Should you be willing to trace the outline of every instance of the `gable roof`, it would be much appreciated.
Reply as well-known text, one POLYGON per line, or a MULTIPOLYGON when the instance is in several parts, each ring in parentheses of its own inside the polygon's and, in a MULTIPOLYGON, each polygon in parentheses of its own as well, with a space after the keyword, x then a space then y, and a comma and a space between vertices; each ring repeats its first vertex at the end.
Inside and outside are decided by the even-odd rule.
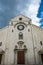
POLYGON ((19 15, 18 15, 11 19, 11 21, 18 21, 20 17, 21 18, 23 19, 21 20, 30 21, 32 20, 28 17, 21 14, 19 15))

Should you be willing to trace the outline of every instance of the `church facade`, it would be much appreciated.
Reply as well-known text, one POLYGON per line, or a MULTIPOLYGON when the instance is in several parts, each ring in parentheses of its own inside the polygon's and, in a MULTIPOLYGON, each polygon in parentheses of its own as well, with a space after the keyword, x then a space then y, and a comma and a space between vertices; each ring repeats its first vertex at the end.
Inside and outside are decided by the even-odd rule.
POLYGON ((6 64, 4 65, 8 64, 12 65, 12 64, 16 65, 21 64, 43 64, 43 29, 33 24, 32 25, 31 19, 23 15, 19 15, 11 19, 11 22, 10 20, 9 25, 1 29, 0 30, 0 64, 6 64))

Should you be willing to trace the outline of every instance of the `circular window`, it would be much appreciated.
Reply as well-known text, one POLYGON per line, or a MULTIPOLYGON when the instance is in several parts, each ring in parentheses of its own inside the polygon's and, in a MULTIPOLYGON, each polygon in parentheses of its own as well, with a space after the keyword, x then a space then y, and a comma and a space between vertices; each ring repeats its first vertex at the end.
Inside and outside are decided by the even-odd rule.
POLYGON ((17 28, 19 30, 23 30, 24 28, 24 26, 22 25, 18 25, 17 28))

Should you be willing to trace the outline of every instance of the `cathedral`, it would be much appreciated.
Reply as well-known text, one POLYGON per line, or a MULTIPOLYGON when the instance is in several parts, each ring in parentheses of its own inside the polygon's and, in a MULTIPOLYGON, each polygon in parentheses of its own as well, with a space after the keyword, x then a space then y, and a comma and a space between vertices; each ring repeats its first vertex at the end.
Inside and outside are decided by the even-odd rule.
POLYGON ((4 27, 5 28, 0 29, 0 64, 2 64, 7 65, 5 64, 10 65, 18 65, 22 64, 26 65, 33 64, 43 64, 43 29, 33 24, 32 25, 32 20, 29 18, 23 15, 17 15, 16 17, 12 18, 9 22, 8 26, 4 27))

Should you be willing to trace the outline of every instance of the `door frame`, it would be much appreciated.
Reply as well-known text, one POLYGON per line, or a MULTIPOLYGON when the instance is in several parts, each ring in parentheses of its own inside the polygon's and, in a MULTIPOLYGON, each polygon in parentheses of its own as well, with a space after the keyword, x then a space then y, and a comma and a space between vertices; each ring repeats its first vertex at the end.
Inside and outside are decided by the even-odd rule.
POLYGON ((4 64, 5 52, 3 51, 1 51, 0 54, 2 54, 2 57, 1 64, 4 64))
MULTIPOLYGON (((17 64, 19 64, 18 61, 18 52, 23 52, 24 55, 22 56, 24 56, 23 61, 24 61, 23 64, 25 64, 25 54, 24 50, 21 50, 17 51, 17 64)), ((21 64, 22 64, 22 63, 21 62, 21 64)))
POLYGON ((40 54, 41 64, 43 64, 42 61, 41 54, 43 53, 40 54))
POLYGON ((2 64, 2 60, 3 54, 0 54, 1 55, 1 59, 0 64, 2 64))
POLYGON ((43 65, 43 60, 42 62, 43 57, 42 56, 43 54, 41 54, 41 60, 43 65))
POLYGON ((25 65, 27 63, 26 60, 26 52, 27 54, 26 50, 22 49, 17 49, 15 50, 14 51, 14 64, 17 64, 17 55, 18 51, 24 51, 25 59, 25 65))
POLYGON ((40 53, 39 54, 39 63, 42 64, 43 64, 42 62, 41 55, 42 54, 43 54, 43 53, 40 53))

